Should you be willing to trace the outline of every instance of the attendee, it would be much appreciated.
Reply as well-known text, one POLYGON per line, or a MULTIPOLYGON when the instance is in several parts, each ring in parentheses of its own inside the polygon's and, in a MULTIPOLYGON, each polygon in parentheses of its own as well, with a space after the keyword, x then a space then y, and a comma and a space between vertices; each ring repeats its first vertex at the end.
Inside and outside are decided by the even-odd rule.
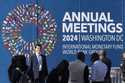
POLYGON ((123 81, 125 82, 125 52, 123 52, 122 55, 122 59, 121 60, 122 62, 120 66, 121 68, 123 81))
POLYGON ((67 60, 63 60, 56 68, 51 71, 48 77, 47 82, 48 83, 68 83, 69 72, 68 67, 69 64, 67 60))
POLYGON ((8 72, 9 78, 11 83, 28 83, 28 79, 29 81, 30 79, 27 74, 27 69, 26 60, 24 56, 22 55, 17 55, 19 56, 14 56, 12 59, 11 65, 9 67, 8 72))
POLYGON ((47 79, 47 83, 59 83, 59 81, 58 76, 59 78, 58 69, 56 68, 52 70, 49 74, 47 79))
POLYGON ((30 68, 31 62, 31 55, 30 55, 26 53, 25 55, 26 61, 26 65, 27 63, 28 68, 30 68))
POLYGON ((107 54, 105 50, 101 50, 98 52, 100 60, 104 63, 105 63, 108 69, 105 77, 105 82, 107 83, 111 83, 111 79, 110 75, 111 69, 112 64, 111 61, 107 56, 107 54))
POLYGON ((31 55, 31 69, 30 67, 31 73, 34 73, 32 74, 34 75, 29 77, 33 77, 34 83, 45 83, 45 80, 48 74, 47 64, 46 60, 46 56, 41 54, 41 45, 39 44, 37 44, 35 48, 35 53, 32 57, 31 55))
POLYGON ((92 83, 106 83, 105 80, 105 78, 107 70, 107 66, 100 60, 99 59, 99 55, 97 53, 93 53, 91 56, 92 65, 91 68, 91 77, 92 83))
POLYGON ((30 55, 26 53, 25 52, 26 63, 28 67, 27 69, 27 73, 30 78, 32 81, 33 83, 33 72, 31 66, 31 55, 30 55))
POLYGON ((67 60, 63 60, 58 66, 58 70, 59 78, 60 83, 68 83, 69 76, 69 72, 68 68, 69 64, 67 60))
POLYGON ((89 83, 89 71, 88 66, 84 63, 85 57, 84 53, 82 52, 78 52, 77 55, 77 60, 70 63, 69 66, 69 79, 68 83, 89 83))

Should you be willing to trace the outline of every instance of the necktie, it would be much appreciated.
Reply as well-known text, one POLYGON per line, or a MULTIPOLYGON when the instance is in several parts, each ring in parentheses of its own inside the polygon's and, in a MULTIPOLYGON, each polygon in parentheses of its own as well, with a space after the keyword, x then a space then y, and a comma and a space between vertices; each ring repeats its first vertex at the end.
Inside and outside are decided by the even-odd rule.
POLYGON ((38 56, 38 60, 39 66, 39 71, 43 70, 42 69, 42 60, 41 56, 38 56))

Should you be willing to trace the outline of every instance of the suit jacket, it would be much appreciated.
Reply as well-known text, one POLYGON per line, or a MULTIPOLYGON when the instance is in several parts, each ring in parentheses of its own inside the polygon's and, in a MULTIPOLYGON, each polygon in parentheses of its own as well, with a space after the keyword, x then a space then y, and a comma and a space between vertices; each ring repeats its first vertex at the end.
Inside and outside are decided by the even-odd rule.
POLYGON ((37 79, 35 78, 43 79, 43 81, 48 74, 48 71, 46 59, 46 56, 42 55, 41 54, 42 63, 41 61, 42 66, 42 70, 40 72, 39 69, 39 65, 38 60, 36 55, 33 55, 31 58, 31 68, 30 69, 32 70, 30 70, 32 74, 31 75, 32 79, 37 79))
POLYGON ((60 83, 58 77, 59 79, 58 69, 56 68, 54 69, 50 72, 48 76, 47 83, 60 83))
POLYGON ((23 72, 25 74, 27 74, 27 67, 25 59, 25 56, 14 56, 13 58, 12 56, 12 61, 9 67, 8 71, 9 79, 11 83, 17 83, 22 79, 19 79, 23 77, 23 74, 20 73, 23 72), (19 68, 19 70, 15 69, 18 68, 19 68))

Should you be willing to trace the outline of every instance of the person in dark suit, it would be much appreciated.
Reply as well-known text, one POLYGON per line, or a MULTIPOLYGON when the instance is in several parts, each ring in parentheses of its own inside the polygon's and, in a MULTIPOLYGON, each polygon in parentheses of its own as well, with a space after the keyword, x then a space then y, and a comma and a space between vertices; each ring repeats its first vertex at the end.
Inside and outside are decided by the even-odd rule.
POLYGON ((55 68, 49 73, 47 80, 47 83, 59 83, 59 81, 58 76, 59 78, 58 70, 59 69, 55 68))
POLYGON ((47 83, 68 83, 69 73, 69 72, 68 68, 69 64, 67 60, 63 60, 63 62, 62 60, 60 64, 59 62, 59 64, 56 68, 52 70, 48 76, 47 83))
POLYGON ((9 79, 11 83, 28 83, 29 77, 28 79, 27 73, 27 69, 26 60, 24 56, 22 55, 16 55, 18 56, 13 56, 12 59, 10 67, 9 65, 8 73, 9 79))
POLYGON ((16 65, 17 67, 16 61, 16 57, 14 57, 16 56, 12 57, 11 63, 8 70, 8 74, 10 82, 13 83, 19 82, 19 79, 21 75, 17 70, 16 72, 16 65))
POLYGON ((35 53, 32 57, 31 55, 31 69, 30 67, 31 71, 32 75, 31 73, 32 76, 31 76, 33 79, 34 83, 45 83, 45 79, 48 74, 47 62, 46 61, 46 56, 41 54, 41 45, 39 44, 37 44, 35 48, 35 53))
POLYGON ((111 69, 112 64, 110 59, 108 58, 105 50, 100 50, 98 54, 99 54, 100 60, 104 63, 105 63, 108 69, 105 77, 105 82, 107 83, 111 83, 111 79, 110 75, 111 69))
POLYGON ((59 78, 60 83, 68 83, 69 75, 69 69, 68 71, 69 62, 67 60, 63 60, 58 66, 58 70, 59 78))

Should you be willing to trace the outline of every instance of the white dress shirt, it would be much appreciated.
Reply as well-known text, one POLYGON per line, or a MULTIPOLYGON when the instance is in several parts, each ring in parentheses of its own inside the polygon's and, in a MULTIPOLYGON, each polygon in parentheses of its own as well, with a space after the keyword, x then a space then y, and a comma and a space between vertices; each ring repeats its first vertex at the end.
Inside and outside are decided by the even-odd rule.
POLYGON ((39 71, 43 70, 42 69, 42 58, 40 54, 36 53, 37 59, 38 59, 39 67, 39 71))

